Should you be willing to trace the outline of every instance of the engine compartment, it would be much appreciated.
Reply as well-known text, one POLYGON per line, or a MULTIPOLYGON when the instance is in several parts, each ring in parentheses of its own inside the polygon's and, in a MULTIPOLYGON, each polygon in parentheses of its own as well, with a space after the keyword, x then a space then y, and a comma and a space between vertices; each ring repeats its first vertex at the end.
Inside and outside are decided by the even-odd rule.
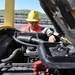
POLYGON ((39 34, 35 33, 36 34, 31 33, 23 33, 19 31, 9 28, 5 28, 1 30, 0 31, 0 35, 1 33, 0 38, 1 38, 0 43, 0 50, 1 48, 0 52, 1 50, 0 55, 0 65, 1 73, 10 72, 14 73, 15 72, 33 72, 33 63, 39 59, 41 59, 44 64, 48 67, 53 69, 54 70, 56 68, 60 70, 61 69, 73 69, 75 68, 74 64, 75 66, 75 49, 74 45, 70 43, 66 40, 60 39, 62 38, 58 36, 57 38, 60 38, 56 40, 58 41, 54 43, 51 43, 46 40, 44 40, 46 37, 47 36, 41 33, 37 33, 39 34), (19 66, 22 69, 18 69, 19 66), (40 38, 45 37, 42 39, 40 38), (15 68, 14 69, 14 70, 11 69, 15 68), (6 69, 3 68, 8 68, 6 69), (37 36, 38 34, 38 38, 37 36))

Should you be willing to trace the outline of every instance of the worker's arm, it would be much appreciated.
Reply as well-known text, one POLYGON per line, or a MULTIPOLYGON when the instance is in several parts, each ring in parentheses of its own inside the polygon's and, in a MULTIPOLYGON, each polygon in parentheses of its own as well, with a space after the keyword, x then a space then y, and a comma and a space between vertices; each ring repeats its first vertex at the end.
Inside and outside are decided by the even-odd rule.
POLYGON ((51 28, 44 28, 42 31, 42 33, 47 34, 48 38, 49 37, 48 41, 51 42, 55 42, 56 40, 56 39, 54 35, 54 30, 51 28))

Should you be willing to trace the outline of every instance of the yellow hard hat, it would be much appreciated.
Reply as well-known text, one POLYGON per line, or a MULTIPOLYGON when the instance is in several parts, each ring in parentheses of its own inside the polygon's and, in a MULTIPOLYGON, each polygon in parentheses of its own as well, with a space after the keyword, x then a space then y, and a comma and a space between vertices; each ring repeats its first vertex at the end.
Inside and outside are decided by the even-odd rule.
POLYGON ((28 15, 28 18, 25 20, 32 22, 39 22, 40 19, 37 11, 32 10, 28 15))

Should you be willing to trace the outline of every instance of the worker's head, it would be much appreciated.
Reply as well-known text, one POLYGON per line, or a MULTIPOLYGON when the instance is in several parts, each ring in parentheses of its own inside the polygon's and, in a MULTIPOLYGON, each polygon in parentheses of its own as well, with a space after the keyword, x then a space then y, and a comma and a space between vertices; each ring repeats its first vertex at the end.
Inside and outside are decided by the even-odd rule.
POLYGON ((29 22, 39 22, 40 19, 39 18, 38 12, 33 10, 28 14, 28 18, 26 20, 29 22))
POLYGON ((33 10, 28 14, 28 18, 26 19, 31 29, 34 30, 37 28, 38 24, 38 23, 40 20, 39 16, 37 11, 33 11, 33 10))

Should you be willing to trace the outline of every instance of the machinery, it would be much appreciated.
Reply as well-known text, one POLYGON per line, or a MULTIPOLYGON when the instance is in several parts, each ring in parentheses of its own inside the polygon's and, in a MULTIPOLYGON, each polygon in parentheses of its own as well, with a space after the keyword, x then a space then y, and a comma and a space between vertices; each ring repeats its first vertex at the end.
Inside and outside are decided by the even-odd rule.
POLYGON ((39 45, 39 47, 41 50, 39 51, 39 55, 42 62, 48 67, 53 69, 52 74, 55 75, 74 75, 75 65, 74 67, 75 63, 75 57, 74 59, 75 53, 74 54, 75 48, 75 25, 74 27, 75 23, 75 1, 73 0, 45 0, 47 1, 43 0, 40 0, 40 3, 43 9, 48 16, 49 18, 52 22, 55 27, 57 32, 59 33, 60 41, 61 42, 49 44, 50 43, 41 43, 43 44, 39 45))
MULTIPOLYGON (((53 24, 56 30, 59 34, 58 36, 54 35, 56 36, 58 41, 53 43, 51 43, 45 40, 46 36, 45 34, 39 33, 34 33, 36 34, 30 33, 23 33, 19 31, 14 28, 14 0, 6 0, 5 9, 5 15, 4 26, 0 27, 0 60, 0 73, 1 75, 5 73, 19 73, 32 72, 33 70, 33 62, 37 60, 38 60, 37 53, 39 57, 39 58, 43 63, 45 65, 50 69, 51 69, 50 75, 75 75, 75 25, 74 27, 75 21, 75 0, 39 0, 39 2, 41 6, 53 24), (31 47, 35 49, 37 46, 37 50, 33 51, 36 53, 30 53, 33 54, 29 57, 29 55, 31 54, 26 54, 27 47, 31 47), (35 55, 36 59, 32 59, 35 55), (10 11, 9 15, 8 12, 8 11, 10 11), (30 57, 32 56, 33 56, 31 59, 30 57)), ((29 49, 31 48, 27 48, 29 49)))

